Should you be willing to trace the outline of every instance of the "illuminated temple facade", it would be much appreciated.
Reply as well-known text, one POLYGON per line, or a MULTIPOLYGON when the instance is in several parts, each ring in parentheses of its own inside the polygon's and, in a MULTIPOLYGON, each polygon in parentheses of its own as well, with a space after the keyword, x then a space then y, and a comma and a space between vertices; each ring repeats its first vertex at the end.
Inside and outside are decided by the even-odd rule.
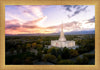
POLYGON ((71 40, 73 41, 67 41, 64 35, 63 29, 63 25, 62 23, 61 28, 60 36, 59 40, 51 40, 51 46, 57 47, 61 48, 62 47, 72 48, 75 47, 75 41, 71 40))

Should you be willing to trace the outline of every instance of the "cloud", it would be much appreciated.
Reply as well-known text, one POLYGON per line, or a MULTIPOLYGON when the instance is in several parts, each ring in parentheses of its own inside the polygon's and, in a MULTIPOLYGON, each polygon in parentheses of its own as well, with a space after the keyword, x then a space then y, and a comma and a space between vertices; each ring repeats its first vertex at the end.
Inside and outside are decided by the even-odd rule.
MULTIPOLYGON (((68 31, 67 32, 75 30, 79 30, 81 28, 82 24, 76 21, 72 21, 74 22, 64 23, 63 25, 64 31, 68 31)), ((47 31, 51 30, 53 32, 59 32, 59 31, 61 28, 62 23, 61 25, 60 23, 60 25, 47 27, 44 29, 47 31)))
POLYGON ((42 6, 35 6, 29 5, 31 6, 27 5, 25 6, 19 6, 21 7, 25 10, 22 11, 25 13, 27 13, 31 15, 33 14, 34 15, 37 17, 43 17, 42 8, 42 6))
POLYGON ((58 28, 60 26, 58 25, 59 26, 54 26, 46 27, 47 29, 51 29, 58 28))
POLYGON ((64 7, 65 7, 67 11, 71 12, 72 10, 71 11, 72 5, 64 5, 64 7))
POLYGON ((72 31, 81 29, 82 23, 76 22, 78 21, 74 21, 72 22, 66 23, 63 25, 65 29, 65 31, 69 32, 72 31))
POLYGON ((92 17, 92 18, 87 21, 87 23, 95 23, 95 16, 92 17))
POLYGON ((20 22, 24 22, 25 20, 23 21, 23 19, 31 19, 31 20, 34 19, 34 20, 38 18, 40 18, 44 16, 42 11, 43 8, 45 8, 45 6, 38 6, 38 5, 35 5, 35 6, 34 5, 14 5, 14 8, 16 8, 16 10, 13 11, 12 9, 11 12, 8 11, 6 11, 6 16, 8 16, 11 17, 12 19, 16 19, 19 20, 20 22), (18 12, 16 12, 18 10, 18 12), (17 13, 15 14, 15 12, 17 13), (23 18, 23 19, 20 18, 23 18), (23 17, 22 17, 23 16, 23 17))
POLYGON ((25 5, 14 5, 15 9, 16 8, 16 6, 19 11, 17 11, 21 13, 21 15, 23 15, 25 17, 35 19, 35 17, 32 13, 31 10, 26 8, 27 6, 30 7, 29 5, 23 6, 25 5))
MULTIPOLYGON (((5 32, 7 33, 5 34, 29 34, 42 33, 46 33, 44 34, 49 33, 55 33, 59 32, 59 31, 61 28, 61 24, 59 25, 47 27, 41 27, 37 25, 35 24, 37 24, 36 21, 39 22, 36 20, 34 21, 27 21, 25 24, 21 25, 19 23, 7 25, 6 28, 5 32)), ((90 26, 91 25, 87 25, 85 24, 85 26, 83 26, 84 24, 76 21, 72 21, 74 22, 65 23, 63 24, 64 32, 77 31, 83 30, 87 28, 87 27, 84 27, 86 26, 90 26)), ((38 18, 38 20, 39 20, 39 19, 38 18)), ((10 21, 9 20, 9 22, 10 22, 10 21)), ((93 27, 91 27, 91 28, 92 28, 93 27)), ((90 28, 88 28, 88 29, 89 29, 90 28)))
POLYGON ((20 25, 20 21, 16 19, 12 19, 14 20, 6 20, 5 23, 6 25, 4 26, 15 25, 20 25))
POLYGON ((18 16, 19 15, 8 13, 10 12, 6 12, 6 15, 11 17, 12 18, 14 19, 12 20, 19 20, 17 21, 21 23, 19 24, 21 24, 25 21, 18 16))
POLYGON ((35 26, 39 26, 39 24, 43 23, 46 18, 46 16, 44 16, 42 17, 32 21, 28 21, 23 24, 22 26, 24 27, 28 27, 29 28, 30 27, 31 28, 35 26))
POLYGON ((30 18, 35 19, 34 15, 30 14, 31 13, 27 11, 23 11, 24 16, 26 16, 30 18))
MULTIPOLYGON (((58 21, 59 20, 56 21, 52 18, 49 16, 53 16, 52 15, 53 12, 49 12, 47 13, 52 13, 50 14, 51 15, 45 13, 50 10, 50 9, 54 7, 48 8, 45 12, 43 11, 42 13, 43 8, 45 8, 45 5, 44 7, 42 6, 24 5, 20 5, 15 7, 14 8, 13 10, 11 6, 11 11, 7 11, 8 13, 6 17, 9 17, 7 18, 11 20, 7 21, 6 19, 6 33, 12 33, 10 34, 14 33, 12 34, 16 33, 14 34, 19 33, 19 34, 24 33, 40 33, 38 32, 43 33, 49 33, 56 32, 60 30, 60 25, 58 25, 59 24, 61 23, 59 21, 62 20, 62 16, 60 19, 58 18, 60 20, 58 21), (48 15, 49 19, 46 21, 47 23, 44 22, 47 18, 48 15), (51 25, 56 25, 58 26, 49 26, 51 25), (45 15, 43 14, 47 15, 47 16, 43 16, 45 15), (57 24, 55 23, 59 23, 57 24), (10 13, 12 14, 9 14, 10 13), (23 19, 25 20, 22 20, 23 19), (48 26, 50 27, 47 27, 48 26)), ((92 13, 93 12, 90 12, 87 12, 91 14, 91 15, 90 17, 88 16, 85 17, 84 14, 86 12, 83 12, 84 11, 88 10, 88 11, 89 11, 89 9, 90 8, 90 10, 91 11, 91 7, 90 7, 87 10, 87 8, 89 6, 85 5, 66 5, 62 7, 66 8, 64 10, 68 12, 67 16, 70 18, 74 16, 75 16, 76 16, 77 17, 73 18, 67 21, 66 17, 64 21, 65 22, 69 22, 67 23, 62 24, 64 25, 64 31, 67 32, 67 31, 80 30, 86 27, 87 29, 88 27, 88 26, 92 27, 89 25, 84 25, 84 23, 88 21, 88 23, 93 22, 95 22, 95 16, 94 18, 88 19, 89 18, 92 16, 93 16, 92 13), (82 22, 83 20, 83 19, 84 17, 85 19, 84 20, 86 21, 82 22), (78 17, 75 15, 78 15, 79 13, 79 17, 78 17), (80 16, 83 16, 81 19, 80 18, 80 16), (83 15, 80 15, 81 13, 82 12, 84 13, 81 14, 83 15), (86 20, 87 18, 88 20, 86 20)), ((65 14, 60 14, 64 17, 63 15, 65 14)), ((64 12, 63 10, 62 13, 64 12)), ((53 11, 55 12, 57 11, 53 11)), ((57 17, 56 15, 55 17, 57 17)))
POLYGON ((11 29, 15 30, 20 27, 20 24, 15 24, 17 25, 13 24, 9 24, 11 25, 6 26, 6 29, 11 29))
MULTIPOLYGON (((6 26, 5 26, 6 30, 5 30, 6 34, 11 33, 11 34, 14 34, 15 33, 16 34, 16 33, 34 33, 36 31, 40 32, 42 30, 43 31, 43 29, 46 29, 41 27, 36 24, 41 23, 44 21, 45 16, 32 21, 28 21, 24 23, 22 25, 20 23, 19 20, 7 20, 5 22, 6 23, 6 26), (15 31, 17 32, 15 33, 15 31), (40 30, 40 31, 39 30, 40 30), (14 33, 13 33, 14 32, 14 33)), ((37 33, 37 32, 36 33, 37 33)))
POLYGON ((80 9, 76 10, 72 16, 74 16, 78 14, 82 11, 86 11, 84 10, 89 6, 86 6, 80 9))
POLYGON ((66 16, 70 18, 80 13, 81 12, 85 11, 88 6, 86 5, 66 5, 62 6, 64 7, 66 11, 72 13, 69 15, 66 16))
POLYGON ((39 28, 36 24, 41 22, 44 18, 45 17, 42 17, 35 20, 31 21, 28 21, 24 23, 21 25, 20 24, 19 20, 11 20, 5 21, 6 25, 6 29, 16 29, 20 27, 27 28, 39 28))
POLYGON ((6 24, 5 27, 6 30, 10 29, 11 30, 16 30, 21 27, 20 22, 21 21, 15 19, 13 20, 6 20, 5 23, 6 24))

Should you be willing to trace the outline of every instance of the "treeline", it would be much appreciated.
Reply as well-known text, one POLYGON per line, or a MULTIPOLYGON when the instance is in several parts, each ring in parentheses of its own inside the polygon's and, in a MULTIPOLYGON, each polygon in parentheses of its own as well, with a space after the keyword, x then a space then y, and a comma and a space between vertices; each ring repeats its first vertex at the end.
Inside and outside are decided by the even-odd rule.
POLYGON ((16 64, 14 65, 19 64, 28 64, 26 65, 30 64, 34 64, 38 62, 42 62, 40 61, 44 62, 48 62, 59 65, 60 63, 60 65, 63 64, 68 64, 66 65, 75 64, 83 64, 81 65, 85 64, 89 64, 90 60, 95 58, 95 54, 85 54, 81 57, 79 57, 79 53, 80 54, 76 49, 69 49, 65 47, 66 48, 59 48, 53 47, 49 49, 46 48, 42 49, 38 49, 38 53, 36 55, 34 52, 26 51, 28 52, 18 53, 16 55, 6 56, 6 64, 16 64), (74 61, 70 59, 75 58, 74 61))
POLYGON ((59 36, 16 36, 10 37, 12 36, 7 36, 5 41, 6 57, 6 64, 36 64, 34 63, 42 61, 45 62, 50 62, 54 64, 89 64, 90 60, 96 58, 93 56, 95 56, 94 54, 90 54, 84 55, 81 57, 78 56, 84 53, 89 52, 95 49, 95 36, 93 35, 67 35, 66 38, 68 40, 75 40, 77 46, 78 45, 79 47, 75 49, 71 49, 64 47, 66 48, 57 48, 52 46, 51 48, 47 48, 49 47, 47 46, 51 44, 51 40, 58 40, 59 36), (31 52, 31 51, 33 49, 37 52, 31 52), (7 53, 8 52, 11 54, 7 55, 7 53), (75 58, 74 60, 70 60, 73 58, 75 58), (16 54, 14 54, 15 52, 16 50, 16 54))

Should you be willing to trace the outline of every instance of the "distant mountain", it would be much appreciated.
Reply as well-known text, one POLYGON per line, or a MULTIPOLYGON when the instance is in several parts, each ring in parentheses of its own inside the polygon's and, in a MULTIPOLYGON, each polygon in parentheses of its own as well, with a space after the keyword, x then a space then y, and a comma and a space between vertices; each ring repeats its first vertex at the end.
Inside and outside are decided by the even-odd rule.
MULTIPOLYGON (((68 35, 73 35, 86 34, 95 34, 95 30, 85 30, 83 31, 76 31, 66 32, 63 34, 68 35)), ((61 33, 59 32, 57 33, 45 34, 40 33, 32 34, 20 34, 14 35, 10 34, 6 34, 6 36, 42 36, 46 35, 44 36, 53 35, 59 35, 61 33)))
POLYGON ((73 35, 84 34, 95 34, 95 30, 86 30, 84 31, 78 31, 66 32, 65 34, 69 35, 73 35))

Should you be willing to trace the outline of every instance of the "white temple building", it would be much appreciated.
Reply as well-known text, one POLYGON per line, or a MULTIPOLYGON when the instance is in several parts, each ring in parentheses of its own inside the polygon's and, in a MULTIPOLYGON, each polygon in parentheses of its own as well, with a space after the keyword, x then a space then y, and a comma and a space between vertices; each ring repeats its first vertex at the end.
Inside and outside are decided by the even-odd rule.
POLYGON ((61 48, 61 47, 74 48, 75 48, 75 41, 71 40, 73 41, 67 41, 64 35, 63 29, 63 25, 62 23, 61 28, 60 36, 59 40, 51 40, 51 46, 57 47, 61 48))

